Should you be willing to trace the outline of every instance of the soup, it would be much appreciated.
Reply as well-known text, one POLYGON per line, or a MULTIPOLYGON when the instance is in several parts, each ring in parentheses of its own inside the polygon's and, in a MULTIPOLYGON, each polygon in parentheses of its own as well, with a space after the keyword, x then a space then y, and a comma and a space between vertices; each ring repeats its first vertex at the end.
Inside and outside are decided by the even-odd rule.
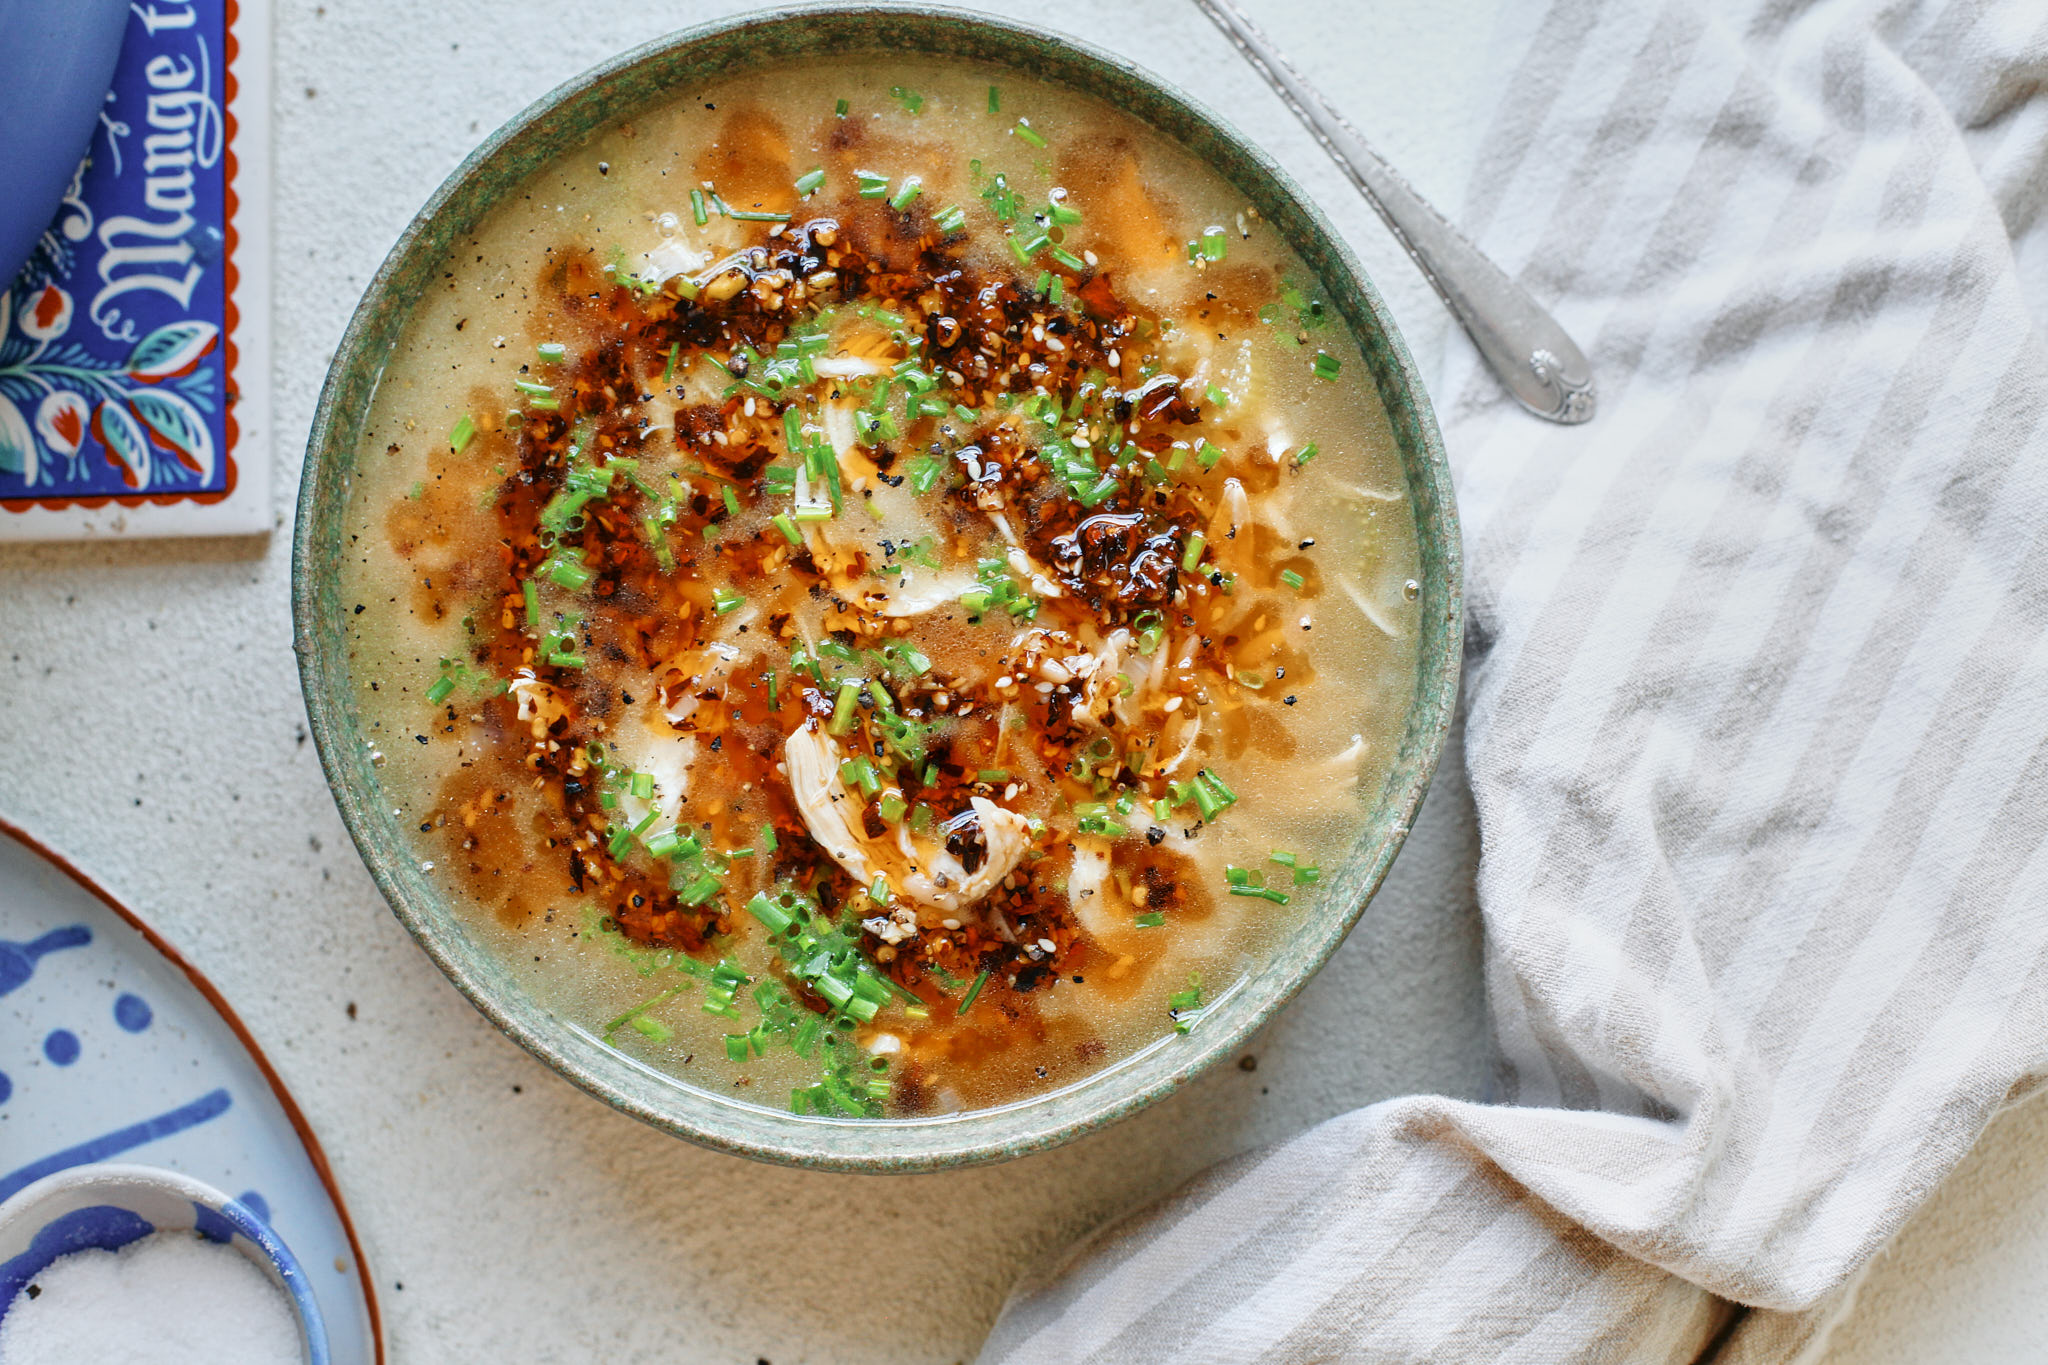
POLYGON ((1147 128, 1077 93, 957 63, 870 60, 812 64, 685 93, 546 166, 454 250, 388 361, 357 462, 344 567, 354 698, 385 789, 422 865, 553 1014, 687 1084, 809 1116, 908 1117, 1011 1103, 1071 1085, 1188 1032, 1319 904, 1321 878, 1359 839, 1397 749, 1415 679, 1417 542, 1397 453, 1369 373, 1304 266, 1227 184, 1147 128))

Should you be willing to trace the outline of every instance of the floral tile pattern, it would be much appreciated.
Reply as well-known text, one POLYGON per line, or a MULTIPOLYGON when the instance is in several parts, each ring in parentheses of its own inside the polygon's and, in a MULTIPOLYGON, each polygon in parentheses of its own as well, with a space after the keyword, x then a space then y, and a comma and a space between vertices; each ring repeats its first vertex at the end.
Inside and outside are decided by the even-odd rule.
MULTIPOLYGON (((239 116, 251 106, 251 65, 267 59, 267 40, 256 46, 235 0, 162 0, 133 7, 115 76, 84 160, 31 257, 0 298, 0 538, 32 534, 43 522, 79 530, 77 517, 37 520, 36 511, 189 506, 214 509, 191 530, 260 529, 268 525, 268 451, 246 451, 245 376, 262 383, 263 354, 251 355, 242 315, 249 311, 249 179, 252 164, 264 186, 266 158, 250 156, 254 131, 239 116), (231 525, 220 510, 244 483, 262 505, 231 525)), ((185 530, 154 512, 142 533, 185 530)), ((267 336, 267 317, 251 320, 267 336)))

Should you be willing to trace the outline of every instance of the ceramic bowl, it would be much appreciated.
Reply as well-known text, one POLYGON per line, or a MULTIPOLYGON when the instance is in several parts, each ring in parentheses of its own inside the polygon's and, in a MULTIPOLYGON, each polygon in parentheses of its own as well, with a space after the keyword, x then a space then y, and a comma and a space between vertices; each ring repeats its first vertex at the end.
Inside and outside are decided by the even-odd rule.
POLYGON ((296 642, 312 728, 343 816, 378 885, 420 944, 483 1013, 548 1065, 624 1112, 709 1146, 754 1157, 820 1168, 907 1172, 1015 1157, 1090 1133, 1170 1093, 1239 1044, 1298 990, 1342 940, 1385 875, 1423 795, 1452 718, 1462 643, 1460 546, 1450 478, 1429 402, 1387 309, 1333 228, 1267 155, 1180 93, 1118 58, 1041 31, 947 9, 828 5, 756 14, 675 35, 624 54, 560 86, 495 133, 455 171, 410 224, 367 289, 333 360, 310 434, 298 513, 294 562, 296 642), (1423 561, 1417 689, 1399 751, 1366 831, 1340 868, 1326 874, 1327 895, 1262 968, 1217 1002, 1191 1035, 1167 1039, 1069 1088, 1007 1105, 944 1116, 874 1120, 800 1117, 694 1087, 657 1073, 546 1011, 465 926, 463 913, 418 867, 380 789, 354 704, 337 558, 358 441, 384 364, 444 252, 540 165, 595 133, 698 83, 813 55, 868 52, 967 58, 1080 90, 1152 125, 1225 176, 1298 250, 1360 346, 1388 412, 1405 466, 1423 561))
POLYGON ((0 1317, 5 1314, 23 1286, 61 1256, 92 1248, 114 1251, 156 1231, 195 1231, 213 1241, 231 1244, 285 1291, 295 1311, 307 1365, 329 1365, 329 1346, 318 1305, 298 1261, 273 1231, 245 1205, 203 1182, 167 1169, 131 1164, 101 1163, 62 1170, 23 1188, 0 1206, 0 1317))

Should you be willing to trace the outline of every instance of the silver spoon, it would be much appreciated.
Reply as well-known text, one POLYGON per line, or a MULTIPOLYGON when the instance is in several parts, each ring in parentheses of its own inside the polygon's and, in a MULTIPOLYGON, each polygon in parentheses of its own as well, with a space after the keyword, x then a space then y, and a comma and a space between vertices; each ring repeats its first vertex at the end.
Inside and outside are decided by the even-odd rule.
POLYGON ((1413 190, 1287 62, 1265 36, 1228 0, 1194 0, 1275 90, 1369 202, 1473 340, 1481 354, 1512 395, 1534 415, 1563 424, 1582 424, 1595 414, 1595 396, 1590 368, 1580 348, 1542 307, 1413 190))

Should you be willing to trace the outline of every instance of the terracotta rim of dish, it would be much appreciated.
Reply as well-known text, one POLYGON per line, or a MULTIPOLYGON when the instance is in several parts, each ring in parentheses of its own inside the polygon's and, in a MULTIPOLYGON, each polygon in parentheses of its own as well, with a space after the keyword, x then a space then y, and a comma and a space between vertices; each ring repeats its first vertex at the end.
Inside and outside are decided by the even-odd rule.
POLYGON ((1393 319, 1336 229, 1272 159, 1215 114, 1136 65, 1063 36, 979 14, 925 5, 827 4, 746 14, 680 32, 622 53, 558 86, 489 136, 443 183, 402 233, 357 306, 327 374, 307 444, 293 552, 295 643, 312 732, 343 819, 381 892, 427 954, 488 1019, 542 1062, 624 1113, 719 1151, 816 1169, 913 1173, 1015 1158, 1093 1133, 1172 1093, 1243 1042, 1294 996, 1343 940, 1386 874, 1428 787, 1453 719, 1462 649, 1462 561, 1451 477, 1427 395, 1393 319), (1193 1033, 1161 1040, 1060 1090, 990 1108, 910 1119, 841 1119, 794 1115, 667 1076, 603 1044, 587 1029, 551 1014, 469 933, 406 849, 356 723, 334 563, 354 455, 384 359, 408 320, 407 290, 506 193, 553 157, 697 79, 729 76, 827 52, 838 57, 881 51, 1002 66, 1105 102, 1204 158, 1267 218, 1322 283, 1371 369, 1403 462, 1422 564, 1416 684, 1400 746, 1362 836, 1332 876, 1317 907, 1260 967, 1221 995, 1193 1033))

